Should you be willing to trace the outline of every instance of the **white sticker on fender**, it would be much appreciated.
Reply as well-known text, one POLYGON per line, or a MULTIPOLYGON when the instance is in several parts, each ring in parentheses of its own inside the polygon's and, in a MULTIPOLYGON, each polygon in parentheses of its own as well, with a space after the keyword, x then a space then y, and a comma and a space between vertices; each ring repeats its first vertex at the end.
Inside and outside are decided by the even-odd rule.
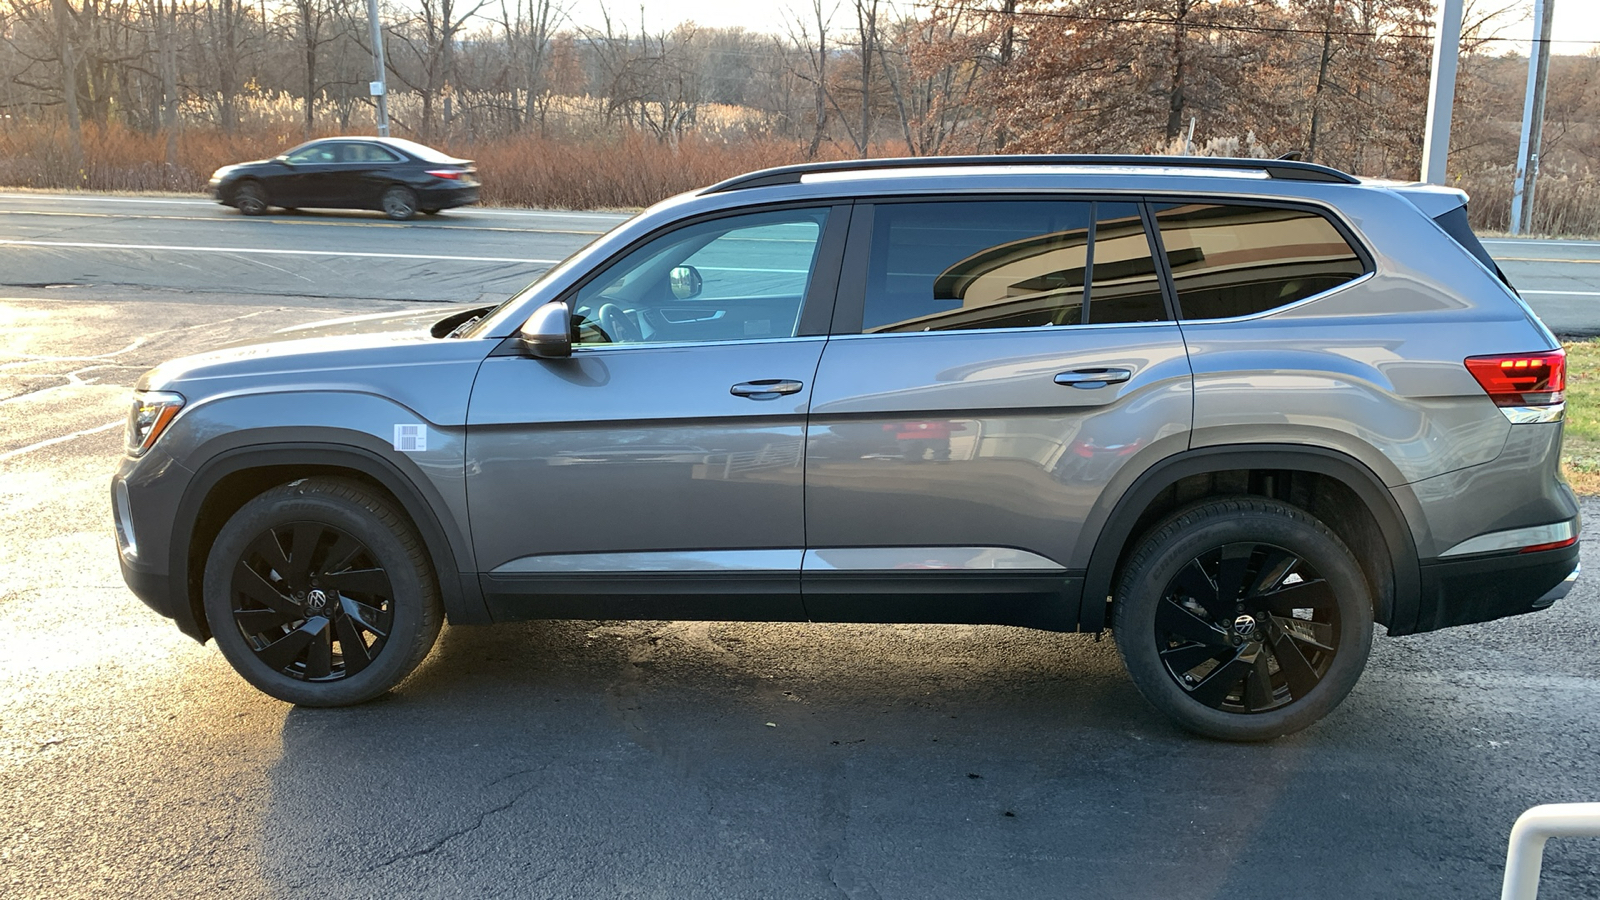
POLYGON ((426 427, 420 424, 395 424, 393 446, 396 451, 407 452, 426 452, 426 427))

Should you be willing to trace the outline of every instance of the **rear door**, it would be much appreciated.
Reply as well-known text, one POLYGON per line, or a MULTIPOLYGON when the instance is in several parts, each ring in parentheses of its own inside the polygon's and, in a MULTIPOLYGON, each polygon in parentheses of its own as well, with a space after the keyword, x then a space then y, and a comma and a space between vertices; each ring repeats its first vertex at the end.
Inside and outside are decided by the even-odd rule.
POLYGON ((833 331, 817 375, 808 434, 804 590, 807 613, 817 620, 995 622, 1070 627, 1077 613, 1075 594, 1094 538, 1083 527, 1107 487, 1187 445, 1192 415, 1192 379, 1184 344, 1154 264, 1142 205, 1131 201, 1058 198, 985 198, 857 204, 833 331))
POLYGON ((486 593, 498 616, 802 619, 798 589, 804 543, 803 466, 805 421, 831 310, 850 206, 842 204, 741 212, 677 226, 628 251, 566 297, 578 321, 578 341, 569 360, 493 355, 481 368, 468 411, 467 484, 473 539, 486 593))

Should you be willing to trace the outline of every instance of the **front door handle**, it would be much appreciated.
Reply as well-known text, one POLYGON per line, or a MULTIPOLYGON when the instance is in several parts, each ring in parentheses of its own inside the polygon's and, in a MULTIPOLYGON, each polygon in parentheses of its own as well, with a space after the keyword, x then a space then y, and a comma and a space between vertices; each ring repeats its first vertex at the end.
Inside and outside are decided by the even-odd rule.
POLYGON ((1054 378, 1055 383, 1083 389, 1095 389, 1111 384, 1127 382, 1132 376, 1131 370, 1122 368, 1108 367, 1088 368, 1059 373, 1054 378))
POLYGON ((784 395, 797 393, 803 389, 803 382, 791 379, 762 379, 736 384, 730 390, 731 394, 755 400, 772 400, 784 395))

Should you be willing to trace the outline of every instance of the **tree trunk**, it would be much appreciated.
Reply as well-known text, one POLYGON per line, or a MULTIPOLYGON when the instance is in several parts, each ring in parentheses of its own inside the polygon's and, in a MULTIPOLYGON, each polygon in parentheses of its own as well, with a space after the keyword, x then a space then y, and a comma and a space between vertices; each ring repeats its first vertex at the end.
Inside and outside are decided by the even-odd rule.
POLYGON ((1189 8, 1189 0, 1180 0, 1177 6, 1177 13, 1173 36, 1172 52, 1174 59, 1173 75, 1169 92, 1169 108, 1165 136, 1169 144, 1178 138, 1182 131, 1185 82, 1185 63, 1184 50, 1185 28, 1184 18, 1189 8))
POLYGON ((1327 0, 1327 14, 1324 22, 1322 48, 1317 78, 1313 96, 1312 113, 1305 159, 1309 162, 1316 162, 1316 153, 1321 124, 1322 102, 1331 58, 1332 30, 1335 9, 1333 0, 1327 0))
POLYGON ((80 187, 85 175, 77 90, 77 67, 73 48, 69 33, 69 14, 66 0, 53 0, 53 10, 60 48, 60 56, 62 67, 62 87, 69 128, 71 160, 73 174, 73 187, 80 187))
POLYGON ((179 124, 178 117, 179 96, 178 91, 176 33, 177 0, 168 0, 163 10, 158 4, 157 10, 162 44, 160 54, 163 99, 164 105, 162 120, 166 138, 166 162, 170 170, 177 167, 177 148, 179 124))

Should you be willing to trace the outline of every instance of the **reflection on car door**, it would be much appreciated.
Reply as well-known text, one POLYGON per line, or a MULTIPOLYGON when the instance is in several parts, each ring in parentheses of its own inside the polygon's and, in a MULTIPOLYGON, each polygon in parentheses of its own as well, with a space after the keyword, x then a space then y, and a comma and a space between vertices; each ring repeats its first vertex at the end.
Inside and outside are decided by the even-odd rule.
POLYGON ((1071 628, 1077 617, 1077 597, 1094 527, 1084 525, 1110 482, 1159 457, 1185 449, 1192 416, 1192 379, 1184 344, 1163 293, 1139 203, 1078 200, 969 200, 858 205, 841 283, 834 330, 818 372, 808 436, 803 587, 807 612, 817 620, 997 622, 1071 628))
POLYGON ((486 594, 497 618, 598 616, 763 619, 802 619, 798 580, 804 541, 802 486, 805 418, 829 317, 849 213, 848 205, 742 214, 682 225, 631 250, 566 297, 583 323, 571 359, 554 361, 500 354, 485 360, 468 411, 467 484, 473 539, 486 594), (684 297, 687 267, 695 267, 702 297, 684 297))

